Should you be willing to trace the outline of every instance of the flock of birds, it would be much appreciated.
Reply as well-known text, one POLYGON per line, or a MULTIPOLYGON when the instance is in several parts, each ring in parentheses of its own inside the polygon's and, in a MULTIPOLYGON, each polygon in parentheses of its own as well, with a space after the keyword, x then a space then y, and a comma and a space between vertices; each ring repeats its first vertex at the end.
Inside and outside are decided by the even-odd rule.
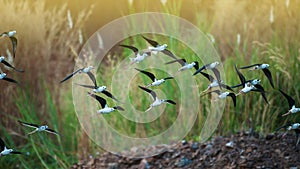
MULTIPOLYGON (((152 82, 143 86, 137 86, 142 90, 151 95, 154 101, 150 105, 146 112, 159 105, 166 103, 176 105, 175 101, 168 99, 159 99, 156 93, 149 88, 153 86, 158 86, 169 80, 174 79, 176 75, 180 72, 194 68, 196 70, 193 74, 193 76, 200 74, 210 81, 210 83, 202 96, 214 93, 218 95, 217 99, 224 99, 231 96, 235 108, 236 104, 236 97, 241 94, 245 95, 251 91, 260 93, 267 104, 269 104, 265 94, 266 94, 265 90, 260 84, 261 80, 257 79, 246 79, 239 69, 262 70, 265 75, 274 89, 274 85, 272 75, 269 69, 270 65, 265 63, 257 64, 242 67, 238 68, 235 64, 235 70, 239 78, 241 83, 233 86, 226 85, 221 79, 219 70, 217 68, 220 63, 218 61, 204 65, 199 68, 199 64, 196 60, 190 63, 183 58, 177 58, 172 52, 167 49, 168 45, 159 43, 143 36, 141 37, 148 42, 151 46, 142 50, 130 45, 118 45, 121 47, 132 50, 135 54, 135 58, 130 58, 131 65, 142 61, 153 54, 156 55, 159 51, 173 59, 165 64, 179 63, 181 66, 178 71, 174 76, 158 79, 153 73, 143 70, 135 68, 136 70, 150 78, 152 82), (205 70, 211 70, 215 77, 207 73, 203 72, 205 70), (233 89, 238 87, 242 87, 237 94, 233 89)), ((91 72, 94 68, 92 65, 87 67, 81 68, 66 76, 60 83, 62 83, 70 79, 75 75, 80 74, 87 74, 94 85, 76 84, 82 87, 92 89, 91 92, 88 92, 88 96, 92 97, 100 103, 101 109, 97 110, 97 113, 102 114, 108 114, 117 110, 124 111, 125 109, 120 106, 108 106, 106 99, 96 94, 101 93, 117 102, 121 102, 108 91, 106 86, 99 86, 93 73, 91 72)), ((38 132, 45 131, 59 136, 59 133, 50 128, 46 125, 39 125, 18 120, 21 125, 35 129, 26 135, 29 135, 38 132)), ((285 116, 299 112, 300 112, 300 108, 295 107, 295 100, 290 96, 281 90, 279 89, 280 93, 285 97, 289 105, 289 111, 281 116, 285 116)), ((277 131, 284 128, 288 131, 284 135, 291 130, 295 131, 296 135, 296 145, 298 145, 300 138, 299 139, 300 129, 300 123, 294 123, 289 122, 275 130, 277 131)), ((9 37, 12 43, 13 55, 15 58, 17 45, 17 40, 15 36, 16 31, 11 31, 0 34, 0 37, 9 37)), ((22 153, 6 147, 4 142, 0 137, 0 156, 11 154, 22 154, 22 153)), ((4 56, 0 56, 0 62, 18 72, 24 72, 24 71, 16 68, 11 64, 6 61, 4 56)), ((1 71, 0 76, 0 80, 4 80, 13 83, 18 83, 16 80, 6 77, 6 74, 1 71)))

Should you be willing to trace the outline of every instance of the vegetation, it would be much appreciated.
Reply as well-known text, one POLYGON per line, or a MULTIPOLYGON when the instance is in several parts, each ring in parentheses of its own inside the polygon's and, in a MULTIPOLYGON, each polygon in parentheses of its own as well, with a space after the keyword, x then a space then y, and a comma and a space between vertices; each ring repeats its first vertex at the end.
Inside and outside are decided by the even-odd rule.
MULTIPOLYGON (((86 21, 90 18, 93 7, 73 15, 68 9, 67 5, 46 9, 46 1, 40 1, 32 3, 26 1, 18 2, 2 0, 0 9, 5 15, 1 21, 1 32, 13 29, 17 30, 19 42, 14 65, 25 70, 23 74, 8 72, 11 76, 21 82, 20 86, 12 85, 1 81, 0 85, 1 91, 0 103, 1 123, 0 127, 1 137, 9 146, 29 154, 18 156, 0 157, 0 168, 14 168, 18 166, 22 168, 68 168, 80 159, 101 151, 86 135, 79 124, 73 107, 71 82, 59 86, 59 81, 67 74, 71 72, 80 50, 88 33, 84 33, 86 21), (29 130, 18 125, 17 119, 42 124, 46 123, 54 129, 60 132, 62 136, 58 137, 43 133, 36 134, 29 137, 24 135, 29 130)), ((168 2, 163 5, 158 1, 155 9, 148 0, 144 3, 137 1, 122 10, 122 15, 144 11, 158 11, 184 17, 196 25, 206 34, 214 39, 214 45, 221 57, 226 75, 226 83, 235 84, 239 82, 234 69, 234 63, 239 66, 264 62, 269 63, 274 77, 276 89, 282 89, 294 97, 299 104, 300 79, 298 75, 300 56, 300 42, 299 13, 300 1, 282 1, 278 2, 268 1, 263 2, 243 1, 189 1, 190 9, 187 13, 184 1, 168 2)), ((260 77, 266 90, 270 105, 266 105, 259 94, 250 94, 245 97, 241 96, 237 97, 237 105, 235 109, 228 99, 221 122, 215 134, 222 135, 237 131, 253 129, 262 133, 272 132, 276 127, 283 124, 288 120, 295 121, 299 120, 299 115, 292 115, 288 118, 281 118, 281 114, 285 113, 288 108, 286 101, 280 93, 272 88, 262 72, 244 72, 245 76, 249 78, 260 77)), ((165 114, 152 123, 143 125, 134 123, 123 118, 118 112, 104 117, 122 133, 132 136, 149 136, 158 134, 169 127, 177 117, 173 107, 166 106, 165 114)), ((105 84, 109 86, 110 78, 116 70, 116 65, 127 56, 131 55, 131 51, 114 47, 107 55, 105 59, 106 68, 97 70, 97 79, 100 84, 105 84)), ((194 126, 186 138, 197 140, 210 106, 210 100, 208 96, 202 98, 198 116, 194 126)), ((181 55, 191 61, 197 58, 191 50, 182 50, 186 47, 175 40, 166 41, 166 37, 160 35, 150 36, 159 41, 167 42, 171 51, 180 49, 181 55)), ((142 111, 148 108, 150 97, 143 92, 134 92, 135 88, 130 88, 129 95, 136 108, 142 111)), ((178 98, 180 94, 176 81, 169 81, 170 88, 162 87, 161 94, 171 98, 178 98)), ((145 47, 145 42, 140 43, 141 37, 135 36, 121 43, 128 44, 134 44, 139 47, 145 47)), ((0 54, 6 56, 6 49, 10 47, 10 43, 1 39, 0 54)), ((200 92, 205 89, 208 83, 202 76, 197 77, 200 92)), ((150 81, 147 77, 140 75, 134 78, 140 85, 150 81)), ((165 72, 158 70, 151 70, 160 77, 168 76, 165 72)), ((132 23, 134 28, 137 24, 132 23)))

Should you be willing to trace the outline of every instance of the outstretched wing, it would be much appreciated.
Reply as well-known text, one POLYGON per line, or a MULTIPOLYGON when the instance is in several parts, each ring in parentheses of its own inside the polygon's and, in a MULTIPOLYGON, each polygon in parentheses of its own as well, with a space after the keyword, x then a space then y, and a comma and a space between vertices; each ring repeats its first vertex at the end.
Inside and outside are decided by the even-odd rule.
POLYGON ((155 41, 145 37, 146 36, 142 36, 146 41, 154 47, 160 46, 159 45, 159 43, 155 41))
POLYGON ((262 69, 264 73, 267 77, 272 87, 274 88, 273 80, 270 70, 266 68, 267 69, 262 69))
POLYGON ((97 84, 95 76, 92 74, 94 73, 88 72, 87 73, 89 77, 92 81, 96 89, 97 85, 97 84))
POLYGON ((38 128, 40 127, 36 124, 29 123, 20 121, 19 119, 18 121, 21 125, 33 128, 38 128))
POLYGON ((76 83, 75 84, 86 88, 95 89, 95 86, 89 85, 84 85, 76 83))
POLYGON ((200 72, 203 76, 207 78, 211 83, 214 81, 214 77, 204 72, 200 72))
POLYGON ((59 133, 52 129, 47 128, 45 131, 53 134, 59 135, 59 133))
POLYGON ((103 91, 102 92, 102 93, 111 98, 114 99, 114 100, 119 102, 119 100, 114 97, 111 93, 105 90, 103 91))
POLYGON ((15 59, 17 45, 17 39, 16 38, 12 36, 11 38, 10 36, 11 43, 12 41, 13 53, 15 59))
POLYGON ((246 80, 244 76, 242 74, 238 69, 236 65, 235 64, 235 69, 243 86, 245 86, 246 80))
POLYGON ((235 108, 236 106, 236 95, 233 93, 229 93, 228 96, 230 96, 232 98, 234 105, 235 108))
POLYGON ((166 64, 170 64, 176 62, 177 62, 183 66, 187 65, 186 64, 186 60, 184 59, 178 59, 171 61, 166 63, 166 64))
POLYGON ((15 70, 16 71, 20 72, 24 72, 25 71, 17 69, 14 67, 9 63, 4 60, 0 61, 5 65, 15 70))
POLYGON ((177 59, 175 55, 170 51, 167 49, 165 49, 162 51, 161 52, 168 56, 172 57, 173 59, 177 59))
POLYGON ((171 100, 163 100, 166 102, 170 104, 176 105, 176 102, 175 102, 171 100))
POLYGON ((295 104, 295 100, 290 96, 286 94, 286 93, 279 89, 279 90, 282 94, 283 95, 284 95, 287 100, 289 104, 289 108, 291 109, 295 104))
POLYGON ((105 108, 106 106, 106 100, 100 96, 93 94, 92 93, 88 92, 88 94, 99 102, 102 108, 105 108))
POLYGON ((251 65, 242 67, 240 67, 240 69, 244 69, 251 68, 252 67, 262 65, 260 64, 255 64, 251 65))
POLYGON ((81 69, 79 69, 74 72, 68 75, 61 81, 59 82, 62 83, 66 81, 72 77, 79 72, 83 70, 81 69))
POLYGON ((17 84, 19 83, 15 80, 10 78, 5 78, 7 77, 3 78, 3 80, 5 80, 9 82, 12 82, 17 84))
POLYGON ((155 81, 155 77, 154 74, 150 73, 150 72, 139 69, 135 68, 137 70, 142 73, 146 75, 154 82, 155 81))
POLYGON ((127 45, 120 45, 118 46, 124 47, 130 49, 137 55, 138 53, 138 49, 136 47, 127 45))
POLYGON ((157 97, 155 92, 151 90, 141 86, 138 87, 147 92, 152 96, 153 100, 157 99, 155 98, 157 97))
POLYGON ((4 150, 5 146, 5 145, 4 141, 0 138, 0 149, 1 147, 0 151, 2 152, 4 150))

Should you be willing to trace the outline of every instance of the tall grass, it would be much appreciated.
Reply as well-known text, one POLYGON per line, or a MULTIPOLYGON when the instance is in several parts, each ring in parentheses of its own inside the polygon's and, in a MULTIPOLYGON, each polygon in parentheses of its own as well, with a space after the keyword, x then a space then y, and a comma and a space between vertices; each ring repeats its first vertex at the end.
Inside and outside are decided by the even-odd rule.
MULTIPOLYGON (((1 81, 0 86, 3 90, 1 93, 0 103, 1 123, 1 137, 10 147, 15 148, 24 153, 29 152, 29 155, 13 156, 1 158, 0 168, 15 168, 18 166, 22 168, 69 168, 71 164, 77 161, 77 157, 78 142, 81 131, 72 106, 64 106, 69 103, 66 101, 64 90, 69 87, 59 85, 59 81, 68 73, 72 71, 76 59, 76 55, 79 51, 82 45, 79 33, 83 29, 84 23, 90 15, 92 8, 73 14, 68 10, 68 6, 65 4, 59 7, 47 8, 44 0, 37 2, 21 1, 19 2, 2 0, 0 9, 4 17, 1 20, 1 26, 0 31, 17 30, 17 34, 18 44, 16 57, 13 62, 15 66, 25 70, 25 73, 16 73, 12 71, 4 71, 11 77, 20 82, 20 85, 14 85, 1 81), (29 130, 21 126, 17 123, 18 119, 32 123, 41 124, 45 124, 61 133, 61 137, 57 137, 44 133, 35 134, 29 137, 24 136, 29 130), (70 28, 70 22, 72 22, 72 26, 70 28)), ((5 49, 11 49, 9 39, 1 38, 1 46, 0 50, 2 55, 6 56, 5 49)))

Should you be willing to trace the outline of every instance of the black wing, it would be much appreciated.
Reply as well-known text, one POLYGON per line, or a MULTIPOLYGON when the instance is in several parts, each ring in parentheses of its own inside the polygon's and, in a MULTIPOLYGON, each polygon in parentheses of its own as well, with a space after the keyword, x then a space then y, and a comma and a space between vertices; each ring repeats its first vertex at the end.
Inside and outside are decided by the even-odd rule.
POLYGON ((19 119, 18 122, 22 125, 33 128, 38 128, 40 127, 36 124, 29 123, 20 121, 19 119))
POLYGON ((260 64, 255 64, 251 65, 242 67, 240 67, 240 69, 244 69, 251 68, 252 67, 262 65, 260 64))
POLYGON ((5 145, 4 141, 0 138, 0 144, 1 152, 4 150, 5 146, 5 145))
POLYGON ((175 55, 170 51, 167 49, 165 49, 162 51, 161 52, 168 56, 172 57, 173 59, 177 59, 175 55))
POLYGON ((146 41, 154 47, 160 46, 159 45, 159 43, 153 40, 147 38, 143 36, 142 36, 146 41))
POLYGON ((206 73, 202 72, 199 72, 204 76, 212 83, 214 81, 214 77, 206 73))
POLYGON ((219 83, 220 86, 228 90, 233 91, 233 89, 229 86, 225 84, 221 83, 219 83))
MULTIPOLYGON (((239 85, 231 86, 231 88, 236 88, 244 85, 242 84, 237 84, 239 85)), ((246 83, 250 82, 254 79, 250 80, 247 80, 246 83)))
POLYGON ((88 94, 99 102, 102 108, 105 108, 106 104, 106 100, 100 96, 93 94, 92 93, 88 92, 88 94))
POLYGON ((285 97, 288 101, 289 105, 290 110, 295 104, 295 100, 290 96, 286 94, 286 93, 279 89, 279 90, 285 97))
POLYGON ((85 85, 74 83, 77 85, 87 88, 93 89, 97 88, 97 87, 90 85, 85 85))
POLYGON ((97 84, 95 76, 94 77, 93 73, 89 72, 87 72, 88 75, 94 84, 95 88, 97 87, 97 84))
POLYGON ((116 106, 112 108, 123 111, 126 110, 120 106, 116 106))
POLYGON ((210 91, 205 94, 208 94, 213 93, 217 93, 219 95, 223 93, 219 90, 212 90, 214 91, 210 91))
POLYGON ((59 135, 59 133, 52 129, 47 128, 46 131, 53 134, 59 135))
POLYGON ((183 66, 187 65, 186 64, 186 60, 184 59, 178 59, 171 61, 166 63, 166 64, 170 64, 176 62, 177 62, 183 66))
POLYGON ((171 100, 163 100, 166 102, 170 104, 176 105, 176 102, 175 102, 171 100))
POLYGON ((145 88, 141 86, 138 87, 145 91, 149 93, 153 98, 154 101, 156 98, 156 93, 153 91, 149 89, 145 88))
POLYGON ((279 127, 276 129, 275 130, 276 132, 283 128, 287 128, 292 125, 291 122, 288 122, 288 123, 284 125, 279 127))
POLYGON ((244 76, 242 74, 238 69, 236 65, 235 64, 235 69, 243 86, 245 86, 246 80, 244 76))
POLYGON ((105 90, 103 91, 102 92, 102 93, 111 98, 114 99, 114 100, 119 102, 119 100, 114 97, 111 93, 105 90))
POLYGON ((272 87, 274 88, 274 85, 272 76, 270 71, 268 70, 270 69, 265 68, 267 69, 262 69, 264 73, 267 77, 272 87))
POLYGON ((210 64, 207 64, 203 66, 196 71, 193 75, 195 75, 199 73, 203 70, 207 68, 205 67, 210 64))
POLYGON ((2 60, 2 63, 7 66, 15 70, 16 71, 21 72, 25 72, 22 70, 17 69, 10 64, 4 60, 2 60))
POLYGON ((256 89, 252 89, 251 91, 260 92, 263 98, 268 105, 269 103, 266 97, 265 92, 262 86, 258 84, 254 86, 257 88, 256 89))
POLYGON ((16 151, 12 151, 11 154, 23 154, 20 152, 16 151))
POLYGON ((173 77, 168 77, 164 78, 164 80, 173 79, 175 78, 173 77))
POLYGON ((154 82, 155 81, 155 77, 154 74, 151 73, 146 71, 135 68, 137 70, 142 73, 146 75, 154 82))
POLYGON ((215 75, 216 78, 219 83, 221 81, 220 76, 220 72, 215 68, 212 69, 212 70, 215 75))
POLYGON ((17 84, 19 83, 15 80, 10 78, 5 78, 7 77, 3 78, 3 80, 5 80, 9 82, 12 82, 17 84))
POLYGON ((62 81, 59 82, 62 83, 69 79, 82 70, 83 69, 79 69, 74 72, 68 75, 67 74, 67 78, 66 76, 62 81))
POLYGON ((199 63, 196 61, 194 61, 195 64, 194 67, 197 71, 199 68, 199 63))
POLYGON ((14 37, 10 37, 11 43, 12 41, 13 53, 15 59, 16 50, 17 46, 17 39, 14 37))
POLYGON ((138 49, 136 47, 127 45, 119 45, 119 46, 131 49, 137 56, 138 53, 138 49))
POLYGON ((228 96, 230 96, 232 98, 234 105, 235 108, 236 106, 236 95, 233 93, 229 93, 228 96))

